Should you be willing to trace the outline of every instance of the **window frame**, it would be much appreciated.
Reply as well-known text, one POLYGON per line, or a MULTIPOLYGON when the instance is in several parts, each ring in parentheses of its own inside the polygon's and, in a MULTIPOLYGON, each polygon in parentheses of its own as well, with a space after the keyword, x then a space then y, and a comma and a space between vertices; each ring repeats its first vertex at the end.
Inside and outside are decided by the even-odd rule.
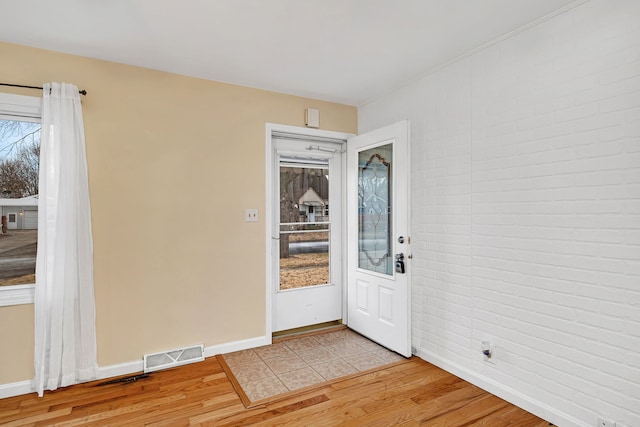
MULTIPOLYGON (((12 94, 0 92, 0 119, 41 123, 42 107, 42 98, 38 97, 12 94)), ((0 307, 27 304, 31 304, 34 302, 35 284, 21 284, 23 285, 4 286, 0 286, 0 307)))

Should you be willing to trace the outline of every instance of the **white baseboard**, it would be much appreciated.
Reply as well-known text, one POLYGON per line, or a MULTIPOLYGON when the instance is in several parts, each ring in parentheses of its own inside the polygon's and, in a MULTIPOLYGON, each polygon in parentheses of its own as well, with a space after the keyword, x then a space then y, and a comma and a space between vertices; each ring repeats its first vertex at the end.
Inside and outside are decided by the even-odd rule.
POLYGON ((205 347, 204 352, 205 357, 209 357, 221 354, 248 349, 271 344, 272 342, 271 337, 262 336, 243 340, 237 341, 215 345, 213 346, 205 347))
POLYGON ((15 383, 0 384, 0 399, 6 398, 19 395, 28 394, 36 391, 34 387, 31 380, 24 380, 26 381, 13 382, 15 383))
POLYGON ((590 425, 550 406, 492 379, 446 359, 428 350, 422 349, 417 349, 415 355, 426 361, 443 369, 521 408, 533 414, 558 426, 567 427, 591 427, 590 425))
POLYGON ((119 376, 132 374, 135 373, 139 373, 143 371, 143 359, 138 361, 132 361, 103 367, 99 367, 97 380, 107 379, 119 376))
MULTIPOLYGON (((271 337, 263 336, 249 339, 220 344, 204 348, 204 357, 209 357, 221 354, 248 349, 271 344, 271 337)), ((95 380, 100 380, 125 375, 143 372, 143 359, 138 360, 98 368, 98 376, 95 380)), ((17 382, 5 384, 0 384, 0 399, 36 392, 31 380, 26 380, 17 382)))

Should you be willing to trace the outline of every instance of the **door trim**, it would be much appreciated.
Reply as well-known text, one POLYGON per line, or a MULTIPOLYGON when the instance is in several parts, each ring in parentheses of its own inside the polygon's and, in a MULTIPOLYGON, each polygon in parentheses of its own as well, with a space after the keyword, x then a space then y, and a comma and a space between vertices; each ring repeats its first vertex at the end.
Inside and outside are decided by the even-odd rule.
MULTIPOLYGON (((315 137, 345 140, 356 135, 349 133, 332 131, 277 124, 266 122, 265 127, 265 208, 264 218, 265 224, 265 255, 266 266, 265 289, 265 336, 271 344, 273 329, 273 283, 274 277, 272 243, 275 233, 273 226, 274 215, 273 162, 272 154, 273 150, 272 133, 277 132, 299 135, 303 138, 315 137)), ((343 282, 346 286, 346 259, 346 238, 342 243, 342 275, 343 282)), ((346 178, 343 183, 341 214, 346 219, 346 178)), ((342 294, 342 304, 343 322, 346 322, 346 293, 347 287, 343 285, 342 294)), ((346 220, 342 224, 342 233, 346 236, 346 220)), ((346 162, 343 162, 343 176, 346 176, 346 162)))

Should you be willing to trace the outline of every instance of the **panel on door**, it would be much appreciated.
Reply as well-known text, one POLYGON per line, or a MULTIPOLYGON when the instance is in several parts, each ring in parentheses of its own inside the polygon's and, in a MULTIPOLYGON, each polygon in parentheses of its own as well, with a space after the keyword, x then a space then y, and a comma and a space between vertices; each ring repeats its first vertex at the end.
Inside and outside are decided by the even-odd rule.
POLYGON ((409 172, 408 149, 408 122, 405 121, 349 139, 347 146, 348 156, 347 182, 348 232, 348 275, 347 280, 348 316, 347 323, 353 329, 386 347, 407 357, 411 356, 410 327, 410 300, 409 261, 408 176, 409 172))

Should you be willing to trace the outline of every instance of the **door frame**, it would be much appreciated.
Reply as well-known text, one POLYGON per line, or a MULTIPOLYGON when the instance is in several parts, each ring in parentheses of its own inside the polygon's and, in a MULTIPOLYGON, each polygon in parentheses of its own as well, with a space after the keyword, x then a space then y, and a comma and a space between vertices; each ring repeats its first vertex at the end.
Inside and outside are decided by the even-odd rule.
MULTIPOLYGON (((315 129, 270 123, 265 124, 265 209, 265 248, 266 252, 265 309, 265 337, 270 345, 272 341, 273 327, 273 309, 274 263, 274 254, 272 250, 272 242, 276 235, 276 231, 273 226, 274 222, 274 178, 273 145, 272 136, 273 132, 279 132, 298 135, 302 138, 309 137, 315 137, 347 140, 356 134, 341 132, 315 129)), ((346 239, 343 239, 341 250, 343 254, 341 262, 342 266, 342 313, 343 323, 346 323, 346 313, 347 307, 346 303, 347 245, 346 239)), ((346 235, 346 161, 344 161, 342 167, 343 178, 340 215, 345 219, 342 223, 342 236, 346 235)))

